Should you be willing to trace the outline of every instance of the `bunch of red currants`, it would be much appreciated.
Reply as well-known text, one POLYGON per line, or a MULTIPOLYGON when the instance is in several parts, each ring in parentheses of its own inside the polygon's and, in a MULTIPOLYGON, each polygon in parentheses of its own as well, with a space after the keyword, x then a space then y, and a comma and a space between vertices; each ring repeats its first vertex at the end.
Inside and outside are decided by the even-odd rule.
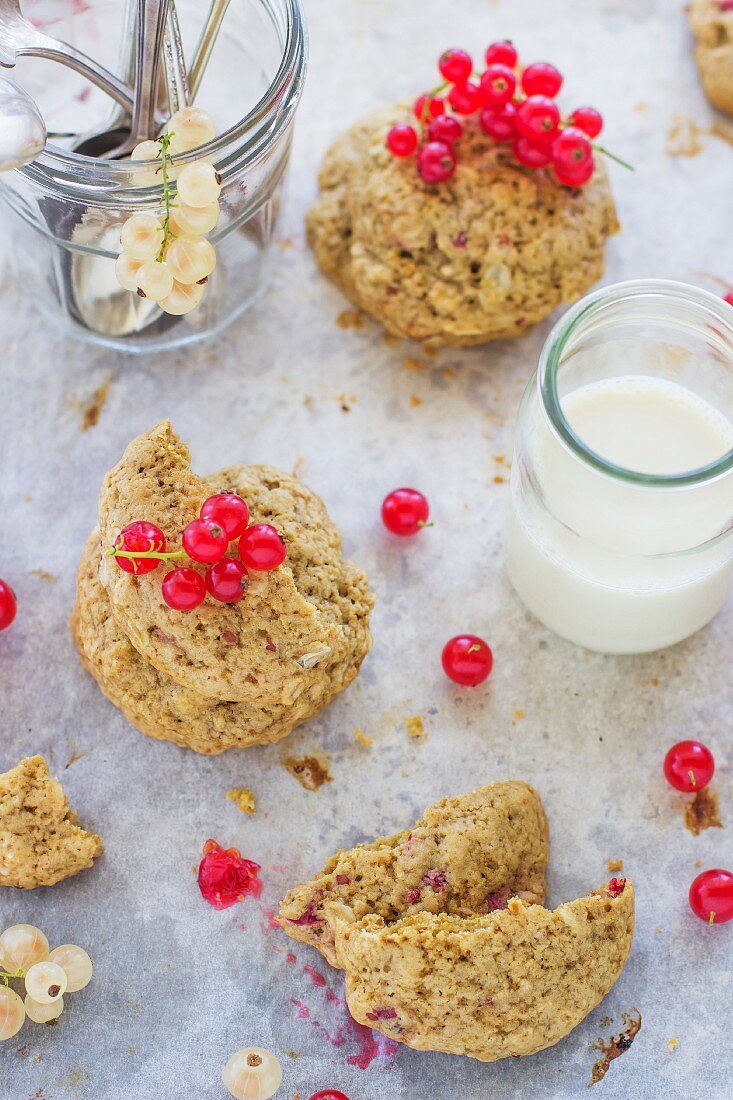
POLYGON ((392 127, 387 136, 387 147, 397 158, 416 155, 417 171, 426 183, 440 183, 452 177, 457 163, 456 146, 465 129, 459 118, 478 114, 481 129, 496 142, 511 145, 515 157, 520 164, 535 170, 551 166, 558 181, 570 187, 580 187, 590 180, 595 169, 594 150, 608 152, 592 142, 601 132, 603 121, 599 112, 592 107, 580 107, 564 120, 555 99, 563 84, 562 74, 549 62, 536 62, 521 70, 515 47, 508 40, 490 44, 485 54, 486 69, 480 74, 475 73, 472 57, 462 49, 448 49, 441 55, 438 65, 442 81, 434 90, 417 98, 413 109, 418 125, 399 124, 392 127))

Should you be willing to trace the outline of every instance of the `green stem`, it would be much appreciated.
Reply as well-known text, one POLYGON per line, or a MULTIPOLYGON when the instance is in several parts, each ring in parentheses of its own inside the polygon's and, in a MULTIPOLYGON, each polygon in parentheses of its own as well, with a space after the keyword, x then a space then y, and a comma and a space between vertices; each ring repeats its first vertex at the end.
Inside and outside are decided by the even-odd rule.
POLYGON ((154 559, 162 561, 166 561, 188 556, 185 550, 181 549, 175 551, 165 552, 152 550, 146 551, 130 551, 118 548, 114 546, 106 549, 106 556, 113 557, 120 557, 130 559, 154 559))
POLYGON ((594 144, 593 148, 597 151, 608 157, 630 171, 635 171, 635 168, 629 163, 599 144, 594 144))
POLYGON ((17 972, 13 973, 0 970, 0 978, 6 987, 8 987, 10 979, 16 979, 25 977, 25 972, 22 970, 18 970, 17 972))
POLYGON ((450 85, 448 81, 442 81, 431 90, 425 94, 425 99, 419 120, 419 124, 422 132, 428 122, 428 114, 431 100, 450 85))
POLYGON ((174 136, 172 132, 167 132, 160 138, 161 150, 160 154, 163 189, 163 201, 165 208, 165 214, 163 224, 163 241, 157 258, 158 262, 163 262, 168 245, 171 237, 170 220, 172 205, 172 196, 169 175, 169 167, 171 159, 169 151, 170 142, 174 136))

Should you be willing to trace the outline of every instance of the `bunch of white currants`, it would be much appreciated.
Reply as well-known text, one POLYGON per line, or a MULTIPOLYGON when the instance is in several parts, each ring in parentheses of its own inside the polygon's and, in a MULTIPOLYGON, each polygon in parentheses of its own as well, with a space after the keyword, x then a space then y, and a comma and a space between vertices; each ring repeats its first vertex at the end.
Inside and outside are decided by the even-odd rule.
POLYGON ((122 251, 116 262, 117 280, 123 288, 158 303, 165 312, 176 315, 187 314, 199 304, 204 295, 206 282, 216 265, 216 252, 205 236, 213 230, 219 220, 221 181, 214 167, 205 160, 191 162, 179 170, 174 168, 170 158, 179 153, 188 152, 212 140, 216 134, 216 127, 210 115, 199 107, 186 107, 176 112, 171 118, 161 139, 144 141, 133 150, 132 160, 144 162, 159 161, 159 166, 140 168, 136 181, 141 186, 162 185, 162 212, 160 216, 150 213, 133 214, 124 224, 121 234, 122 251), (175 178, 177 198, 172 193, 170 184, 175 178))
POLYGON ((9 1040, 20 1031, 27 1017, 35 1023, 48 1023, 59 1018, 64 1008, 64 995, 82 990, 91 980, 93 969, 91 960, 86 951, 75 945, 62 945, 50 952, 48 940, 41 930, 31 925, 20 924, 6 929, 0 936, 0 1041, 9 1040), (12 979, 24 980, 26 994, 24 1000, 9 984, 12 979))

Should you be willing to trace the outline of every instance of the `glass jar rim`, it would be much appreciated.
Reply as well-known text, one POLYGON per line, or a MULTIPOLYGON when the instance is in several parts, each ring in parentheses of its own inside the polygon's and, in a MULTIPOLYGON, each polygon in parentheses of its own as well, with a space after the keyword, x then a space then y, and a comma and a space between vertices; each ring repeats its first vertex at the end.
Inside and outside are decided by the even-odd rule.
MULTIPOLYGON (((233 145, 237 147, 239 160, 242 152, 258 151, 263 134, 272 144, 290 119, 299 99, 302 88, 308 45, 307 28, 300 0, 260 0, 276 26, 277 13, 272 10, 276 3, 285 21, 285 33, 280 64, 266 91, 249 112, 227 130, 191 152, 179 154, 172 158, 175 164, 184 164, 187 160, 212 157, 223 175, 227 175, 227 166, 220 164, 219 155, 233 145), (245 137, 257 126, 261 127, 248 141, 245 137), (275 127, 271 121, 279 111, 280 116, 275 127)), ((45 185, 54 179, 68 187, 75 178, 80 184, 97 187, 101 193, 108 187, 116 191, 123 189, 142 194, 152 189, 148 186, 135 185, 134 178, 147 165, 156 161, 106 160, 85 156, 49 143, 34 161, 16 170, 45 185), (104 182, 99 181, 104 170, 104 182)))
POLYGON ((733 308, 722 298, 700 288, 675 280, 630 280, 603 287, 586 296, 568 310, 552 329, 541 351, 537 379, 540 402, 552 430, 561 443, 581 461, 608 476, 628 484, 657 489, 691 487, 707 483, 733 470, 733 448, 710 464, 692 470, 670 475, 644 473, 617 465, 588 447, 573 430, 563 412, 557 388, 558 376, 564 353, 573 337, 589 322, 609 306, 623 301, 650 298, 682 303, 697 310, 701 323, 713 321, 717 327, 712 330, 719 338, 721 325, 728 345, 727 354, 733 369, 733 308))

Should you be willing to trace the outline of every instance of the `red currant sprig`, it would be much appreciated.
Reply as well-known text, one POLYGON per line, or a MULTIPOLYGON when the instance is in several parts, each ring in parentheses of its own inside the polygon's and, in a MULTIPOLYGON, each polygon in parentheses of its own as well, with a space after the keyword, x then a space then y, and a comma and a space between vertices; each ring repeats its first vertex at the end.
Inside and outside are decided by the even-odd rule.
POLYGON ((474 73, 471 56, 462 49, 447 49, 440 57, 438 67, 443 81, 431 91, 418 97, 412 109, 419 127, 406 123, 392 126, 385 142, 394 156, 405 158, 415 155, 417 171, 426 184, 444 183, 454 175, 457 163, 456 144, 463 134, 463 127, 456 115, 464 118, 480 112, 479 126, 493 141, 511 144, 516 160, 525 167, 541 169, 551 166, 559 183, 580 188, 592 178, 595 168, 594 151, 607 155, 627 168, 631 166, 594 141, 602 131, 603 118, 593 107, 580 107, 564 120, 554 99, 563 85, 563 75, 549 62, 534 63, 521 70, 518 65, 517 51, 510 41, 492 43, 485 52, 486 68, 481 74, 474 73))
POLYGON ((0 631, 9 627, 13 622, 16 616, 17 608, 17 603, 14 591, 6 582, 0 579, 0 631))
POLYGON ((235 603, 244 597, 248 586, 248 570, 266 572, 281 566, 286 556, 286 542, 275 527, 269 524, 249 525, 250 513, 246 501, 235 493, 225 492, 210 496, 202 505, 199 516, 182 531, 182 549, 168 551, 166 536, 160 528, 147 521, 135 521, 124 528, 106 555, 114 557, 121 570, 140 576, 153 571, 162 563, 188 557, 192 562, 209 566, 203 575, 189 565, 181 565, 168 572, 162 580, 162 598, 173 610, 190 611, 199 606, 208 594, 221 603, 235 603), (230 543, 238 540, 239 558, 228 555, 230 543))

